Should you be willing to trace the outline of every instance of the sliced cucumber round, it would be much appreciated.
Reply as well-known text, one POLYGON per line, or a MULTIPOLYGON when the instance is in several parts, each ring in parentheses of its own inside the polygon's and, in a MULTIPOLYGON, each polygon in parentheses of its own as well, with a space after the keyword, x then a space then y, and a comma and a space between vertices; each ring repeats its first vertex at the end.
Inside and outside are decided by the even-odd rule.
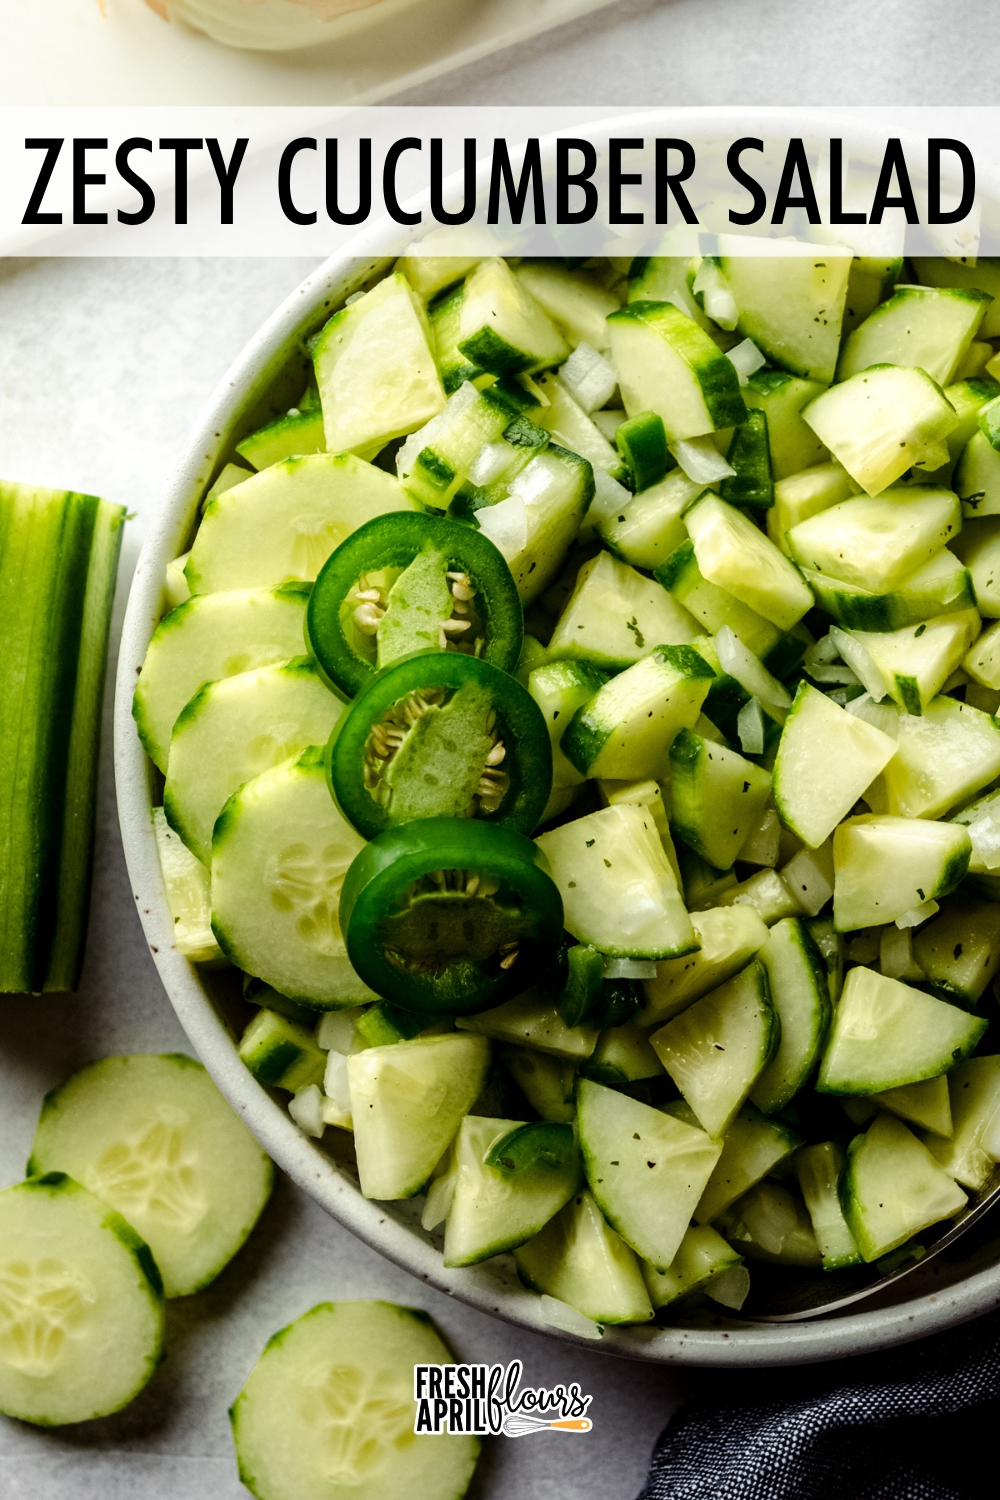
POLYGON ((91 1063, 46 1097, 33 1141, 28 1173, 66 1172, 123 1215, 151 1247, 168 1297, 186 1296, 207 1286, 242 1247, 270 1196, 274 1170, 268 1157, 224 1099, 201 1064, 182 1054, 116 1056, 91 1063))
POLYGON ((0 1412, 42 1426, 56 1426, 105 1416, 122 1408, 145 1386, 163 1356, 163 1293, 159 1275, 148 1246, 119 1215, 63 1173, 49 1173, 0 1192, 0 1412))
POLYGON ((415 1435, 414 1365, 454 1364, 454 1357, 427 1313, 380 1300, 320 1304, 271 1337, 230 1411, 240 1479, 257 1500, 395 1500, 404 1493, 411 1500, 461 1500, 473 1475, 481 1439, 465 1434, 415 1435))

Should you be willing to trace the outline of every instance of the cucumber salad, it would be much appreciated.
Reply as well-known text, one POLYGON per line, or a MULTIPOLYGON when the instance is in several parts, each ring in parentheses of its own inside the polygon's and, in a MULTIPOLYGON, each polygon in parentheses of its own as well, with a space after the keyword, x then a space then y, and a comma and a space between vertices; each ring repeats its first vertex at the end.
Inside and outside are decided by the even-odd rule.
POLYGON ((454 1268, 509 1251, 549 1321, 574 1331, 647 1321, 703 1295, 739 1310, 757 1261, 773 1276, 902 1264, 987 1185, 1000 1158, 1000 1054, 989 1032, 1000 943, 1000 262, 861 259, 834 245, 719 236, 714 256, 591 261, 406 258, 385 269, 307 340, 299 404, 240 441, 206 496, 189 550, 166 569, 166 606, 135 688, 134 718, 163 790, 153 816, 178 949, 196 964, 242 970, 241 1058, 305 1131, 355 1163, 362 1194, 375 1200, 423 1198, 422 1221, 454 1268))

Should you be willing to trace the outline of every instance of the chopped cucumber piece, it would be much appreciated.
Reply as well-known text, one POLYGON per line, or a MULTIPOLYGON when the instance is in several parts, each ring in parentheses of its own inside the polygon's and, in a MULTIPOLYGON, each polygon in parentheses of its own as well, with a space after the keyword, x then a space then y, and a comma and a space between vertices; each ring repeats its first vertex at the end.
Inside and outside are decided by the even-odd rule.
POLYGON ((575 586, 553 633, 549 647, 552 656, 584 660, 611 671, 619 671, 649 654, 656 646, 689 644, 699 636, 698 623, 656 582, 603 551, 580 567, 575 586))
POLYGON ((239 1045, 240 1058, 259 1083, 269 1087, 281 1088, 293 1093, 322 1081, 326 1067, 326 1057, 315 1043, 311 1032, 291 1018, 265 1007, 260 1010, 246 1028, 239 1045))
POLYGON ((695 950, 697 941, 679 890, 651 816, 632 803, 605 808, 543 834, 535 841, 549 861, 552 877, 563 899, 566 929, 579 940, 616 957, 667 958, 695 950))
POLYGON ((555 579, 594 495, 594 475, 589 461, 554 444, 534 458, 511 483, 505 500, 476 512, 479 529, 498 547, 508 564, 523 605, 534 602, 555 579))
POLYGON ((971 610, 977 608, 977 595, 972 575, 950 549, 942 548, 928 562, 897 582, 887 591, 871 591, 856 584, 834 579, 803 565, 803 575, 820 606, 841 626, 858 631, 877 632, 896 631, 959 610, 971 610))
POLYGON ((339 895, 345 874, 364 842, 336 809, 327 789, 321 750, 314 749, 249 781, 230 798, 216 825, 212 865, 213 930, 224 953, 247 972, 259 976, 283 994, 323 1009, 358 1004, 358 981, 347 955, 338 920, 339 895))
POLYGON ((654 1315, 635 1254, 608 1223, 588 1190, 576 1195, 535 1237, 513 1252, 520 1280, 530 1289, 563 1301, 600 1324, 622 1324, 646 1322, 654 1315))
POLYGON ((769 926, 786 917, 808 915, 806 911, 780 873, 774 870, 766 869, 757 872, 745 881, 730 886, 719 894, 716 904, 723 906, 745 904, 754 908, 763 922, 769 926))
POLYGON ((516 380, 500 380, 480 391, 470 382, 463 383, 450 397, 444 409, 409 437, 399 450, 396 459, 397 472, 407 495, 417 504, 431 510, 444 510, 466 483, 485 446, 497 443, 515 420, 539 404, 516 380))
POLYGON ((312 351, 324 419, 327 450, 335 455, 354 451, 370 458, 394 438, 414 431, 444 407, 445 396, 434 358, 430 328, 423 305, 402 274, 396 273, 379 282, 371 291, 333 315, 319 335, 312 351))
POLYGON ((531 1124, 469 1115, 461 1123, 453 1146, 455 1189, 445 1226, 444 1263, 447 1268, 470 1265, 521 1245, 541 1231, 579 1189, 582 1175, 579 1154, 571 1125, 543 1123, 531 1124), (540 1154, 520 1165, 515 1155, 518 1132, 530 1132, 540 1154), (549 1142, 547 1153, 542 1140, 549 1142))
POLYGON ((244 1244, 269 1198, 273 1182, 272 1163, 219 1092, 201 1063, 179 1054, 110 1057, 87 1066, 46 1097, 33 1140, 28 1175, 64 1171, 124 1217, 152 1250, 168 1297, 186 1296, 207 1287, 244 1244))
POLYGON ((834 922, 840 932, 893 921, 911 909, 955 889, 967 873, 971 847, 966 830, 958 824, 871 814, 848 818, 836 828, 833 845, 835 871, 834 922))
POLYGON ((348 1057, 347 1068, 361 1191, 368 1198, 383 1199, 411 1198, 422 1190, 483 1087, 489 1064, 489 1043, 482 1037, 458 1032, 401 1042, 385 1047, 372 1047, 348 1057))
POLYGON ((204 686, 179 715, 173 731, 163 807, 170 823, 191 850, 206 864, 211 863, 213 827, 229 796, 254 777, 302 753, 308 746, 326 743, 342 708, 307 657, 300 657, 288 662, 238 674, 204 686))
POLYGON ((764 657, 776 647, 783 633, 777 626, 725 589, 705 578, 699 567, 693 542, 687 538, 656 570, 655 577, 681 604, 713 634, 727 625, 755 656, 764 657))
POLYGON ((104 1417, 123 1408, 143 1389, 163 1357, 164 1314, 161 1280, 148 1246, 122 1217, 63 1173, 54 1172, 6 1189, 0 1196, 0 1281, 5 1293, 0 1308, 0 1413, 40 1426, 51 1427, 104 1417))
POLYGON ((758 956, 768 973, 771 1001, 780 1023, 780 1038, 775 1056, 755 1081, 750 1094, 753 1104, 766 1115, 775 1115, 785 1108, 809 1079, 822 1052, 831 1016, 831 1008, 825 966, 805 923, 795 918, 786 918, 775 924, 758 956))
POLYGON ((986 1029, 987 1022, 866 967, 857 967, 848 972, 839 1004, 835 1010, 816 1085, 818 1093, 865 1096, 943 1074, 971 1053, 986 1029))
POLYGON ((758 1078, 776 1052, 780 1029, 770 997, 767 971, 757 958, 740 973, 700 999, 652 1035, 651 1042, 666 1069, 708 1133, 715 1138, 723 1136, 758 1078))
POLYGON ((747 408, 763 410, 767 418, 769 450, 774 480, 780 481, 829 459, 829 451, 803 419, 801 412, 827 389, 827 383, 798 377, 780 369, 765 367, 750 375, 742 390, 747 408))
POLYGON ((792 556, 801 566, 876 593, 887 593, 928 562, 962 529, 957 498, 949 491, 929 486, 902 486, 873 497, 860 497, 842 502, 796 525, 787 536, 792 556))
POLYGON ((952 1137, 953 1125, 949 1091, 949 1079, 946 1075, 884 1091, 872 1097, 872 1102, 898 1116, 909 1124, 916 1125, 941 1137, 952 1137))
MULTIPOLYGON (((680 885, 682 880, 680 868, 669 825, 668 815, 661 786, 655 779, 649 778, 635 781, 607 780, 597 781, 598 789, 603 805, 634 804, 647 810, 652 816, 669 862, 680 885)), ((703 720, 703 716, 699 715, 699 725, 703 720)))
POLYGON ((603 673, 586 662, 559 661, 547 663, 531 672, 528 681, 529 691, 544 715, 551 741, 553 760, 553 790, 582 784, 586 778, 569 760, 561 748, 560 741, 574 714, 598 692, 606 679, 603 673))
POLYGON ((963 516, 971 518, 988 517, 1000 513, 1000 454, 985 433, 977 430, 969 439, 962 451, 955 470, 954 487, 960 499, 963 516))
POLYGON ((969 1059, 961 1063, 948 1075, 952 1128, 950 1140, 932 1135, 924 1141, 932 1155, 947 1172, 970 1190, 977 1192, 984 1187, 1000 1157, 1000 1056, 988 1055, 969 1059))
POLYGON ((940 447, 959 419, 937 383, 922 370, 886 364, 873 366, 825 392, 808 406, 803 418, 847 471, 870 496, 878 495, 902 476, 910 467, 927 462, 932 469, 940 466, 940 447))
POLYGON ((991 299, 980 291, 896 285, 895 293, 878 307, 845 340, 837 367, 837 378, 841 382, 875 365, 919 367, 942 387, 952 380, 977 331, 991 299))
POLYGON ((258 1500, 376 1500, 405 1493, 417 1500, 462 1500, 473 1474, 481 1445, 478 1437, 457 1433, 413 1435, 418 1408, 414 1399, 414 1366, 452 1366, 455 1358, 427 1313, 384 1301, 322 1302, 274 1335, 265 1347, 230 1411, 240 1480, 258 1500))
POLYGON ((291 580, 313 581, 329 555, 357 526, 389 511, 412 508, 410 500, 394 478, 348 452, 287 459, 231 488, 208 503, 184 570, 192 595, 227 590, 274 588, 291 580))
POLYGON ((705 331, 670 302, 633 301, 608 317, 612 354, 626 411, 629 416, 650 410, 662 418, 668 442, 677 442, 740 423, 746 412, 735 368, 705 331))
POLYGON ((780 739, 774 767, 774 799, 780 818, 809 846, 815 848, 822 844, 896 754, 896 741, 873 725, 845 711, 811 685, 802 682, 799 687, 780 739))
POLYGON ((824 1270, 836 1270, 858 1264, 861 1258, 839 1202, 838 1183, 844 1163, 844 1154, 836 1143, 828 1141, 803 1147, 796 1159, 798 1182, 809 1213, 813 1229, 820 1250, 824 1270))
MULTIPOLYGON (((578 709, 560 739, 563 752, 582 777, 634 780, 664 775, 671 745, 679 733, 689 730, 696 722, 714 674, 698 652, 689 646, 656 646, 650 654, 601 686, 591 699, 578 709)), ((714 860, 717 865, 731 862, 714 860)))
POLYGON ((700 327, 710 331, 714 325, 690 289, 689 267, 691 263, 687 256, 638 257, 633 260, 629 272, 628 301, 670 302, 689 317, 700 327))
POLYGON ((687 531, 682 518, 684 512, 705 488, 704 484, 690 480, 679 467, 658 484, 639 494, 603 519, 598 529, 604 545, 618 558, 634 567, 654 571, 661 567, 678 547, 687 540, 687 531))
MULTIPOLYGON (((658 1310, 683 1298, 687 1299, 703 1292, 713 1295, 712 1284, 716 1279, 741 1267, 743 1258, 708 1224, 696 1224, 689 1227, 670 1267, 664 1272, 657 1271, 645 1261, 640 1265, 652 1305, 658 1310)), ((725 1300, 725 1305, 736 1305, 725 1300)))
POLYGON ((873 810, 909 817, 936 818, 967 799, 1000 774, 1000 727, 990 715, 948 697, 935 698, 920 717, 904 714, 892 705, 870 705, 861 697, 850 704, 850 712, 869 714, 874 708, 897 740, 897 751, 887 765, 879 781, 870 787, 866 798, 873 810))
MULTIPOLYGON (((645 1033, 637 1022, 632 1021, 602 1031, 593 1054, 581 1069, 582 1075, 611 1087, 661 1075, 664 1070, 645 1033)), ((644 1013, 640 1019, 643 1026, 648 1022, 644 1013)))
POLYGON ((842 989, 844 973, 844 953, 845 941, 842 935, 835 931, 832 916, 815 919, 807 923, 808 930, 820 953, 826 970, 830 1002, 835 1005, 839 999, 842 989))
POLYGON ((462 281, 481 260, 482 256, 468 257, 447 256, 441 257, 418 255, 401 257, 396 263, 394 269, 403 275, 416 293, 427 302, 440 293, 462 281))
POLYGON ((903 1123, 887 1113, 879 1114, 866 1133, 853 1138, 839 1188, 845 1218, 864 1261, 871 1263, 932 1225, 956 1215, 966 1204, 966 1194, 903 1123))
POLYGON ((694 1213, 695 1224, 707 1225, 714 1221, 734 1202, 802 1145, 802 1138, 789 1126, 779 1121, 766 1119, 752 1103, 748 1102, 741 1108, 726 1133, 722 1152, 694 1213))
POLYGON ((591 1056, 598 1038, 598 1027, 589 1025, 568 1025, 548 998, 541 998, 535 990, 530 990, 497 1007, 471 1015, 457 1017, 455 1024, 460 1030, 474 1032, 496 1040, 528 1048, 532 1051, 575 1063, 591 1056))
POLYGON ((992 690, 1000 689, 1000 631, 995 624, 985 632, 968 652, 962 662, 962 668, 976 682, 992 690))
POLYGON ((694 1210, 721 1154, 721 1144, 696 1128, 591 1080, 581 1079, 578 1090, 580 1140, 589 1187, 608 1222, 634 1250, 658 1270, 666 1271, 677 1253, 694 1210))
MULTIPOLYGON (((1000 907, 995 902, 976 899, 964 888, 953 901, 945 903, 940 913, 924 926, 915 937, 913 946, 914 956, 932 990, 943 998, 973 1009, 1000 968, 1000 907)), ((954 822, 964 821, 965 814, 961 814, 954 822)))
POLYGON ((153 808, 153 823, 161 871, 174 928, 174 947, 194 964, 217 964, 225 960, 215 940, 211 926, 211 900, 209 876, 206 867, 186 846, 168 825, 162 807, 153 808))
POLYGON ((226 591, 190 598, 163 618, 153 635, 136 686, 132 710, 143 746, 160 770, 166 773, 172 728, 182 709, 202 686, 219 679, 285 661, 300 654, 303 650, 305 611, 309 594, 308 585, 293 583, 280 588, 226 591))
POLYGON ((1000 336, 1000 261, 993 257, 956 260, 938 256, 932 257, 913 257, 913 266, 921 282, 933 287, 950 287, 982 290, 994 299, 987 307, 979 332, 981 338, 988 339, 1000 336))
POLYGON ((570 347, 548 314, 529 292, 526 281, 517 279, 501 258, 481 261, 465 282, 461 304, 458 348, 477 367, 497 375, 531 372, 560 364, 569 357, 570 347))
POLYGON ((734 751, 705 740, 684 727, 674 739, 669 752, 671 791, 671 827, 674 835, 718 869, 728 868, 733 863, 771 795, 771 775, 734 751))
POLYGON ((813 605, 812 595, 797 570, 742 512, 724 503, 717 495, 709 494, 701 497, 685 515, 700 572, 709 581, 726 590, 782 630, 790 630, 813 605))
POLYGON ((485 376, 485 372, 461 353, 458 347, 463 288, 460 284, 434 301, 427 310, 436 362, 445 394, 451 396, 465 381, 474 382, 485 376))
POLYGON ((583 342, 600 351, 608 348, 609 340, 606 318, 621 306, 621 298, 584 271, 570 271, 553 259, 522 260, 514 275, 573 345, 583 342))
POLYGON ((822 1258, 806 1205, 779 1183, 765 1179, 758 1183, 723 1215, 719 1222, 720 1231, 749 1258, 780 1265, 820 1268, 822 1258))
POLYGON ((236 451, 254 470, 259 471, 288 458, 327 451, 323 417, 319 410, 303 411, 294 409, 246 438, 237 445, 236 451))
POLYGON ((568 1123, 575 1119, 576 1111, 574 1099, 575 1077, 575 1062, 547 1056, 524 1047, 501 1045, 498 1051, 498 1059, 542 1119, 556 1123, 568 1123))
POLYGON ((657 963, 657 978, 643 982, 647 1002, 640 1013, 640 1024, 650 1026, 663 1022, 678 1014, 743 969, 768 941, 768 930, 755 909, 748 904, 726 908, 715 908, 691 914, 691 922, 701 949, 681 957, 657 963))
POLYGON ((538 387, 548 399, 549 405, 534 413, 534 419, 551 434, 556 443, 590 462, 595 470, 601 470, 620 482, 625 477, 626 469, 621 456, 575 399, 561 378, 554 374, 547 374, 538 380, 538 387))
POLYGON ((839 246, 818 247, 799 241, 719 234, 720 268, 737 307, 737 329, 752 340, 768 358, 799 377, 828 382, 834 377, 851 262, 850 253, 839 246))
POLYGON ((108 634, 125 515, 124 508, 90 496, 0 481, 0 639, 4 647, 0 672, 0 758, 4 788, 0 811, 0 993, 74 990, 79 982, 89 903, 98 753, 108 634))
POLYGON ((850 497, 853 483, 841 465, 832 461, 815 465, 781 479, 774 485, 774 504, 767 514, 767 532, 771 541, 786 555, 789 551, 786 534, 793 526, 850 497))
POLYGON ((831 638, 862 681, 883 688, 880 697, 888 693, 907 713, 918 715, 945 684, 962 661, 970 644, 979 634, 982 622, 974 607, 890 632, 842 632, 835 627, 831 629, 831 638))

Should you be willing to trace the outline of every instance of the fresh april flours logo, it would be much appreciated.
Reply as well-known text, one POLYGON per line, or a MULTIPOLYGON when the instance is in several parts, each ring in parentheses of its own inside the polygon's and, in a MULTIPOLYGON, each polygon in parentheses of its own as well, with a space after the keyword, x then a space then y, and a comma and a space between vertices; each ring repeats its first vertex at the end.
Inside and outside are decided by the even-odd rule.
POLYGON ((590 1432, 593 1423, 586 1413, 593 1397, 583 1394, 578 1383, 548 1389, 519 1386, 524 1365, 518 1360, 507 1366, 478 1364, 414 1365, 414 1396, 417 1406, 413 1429, 416 1434, 439 1435, 450 1433, 517 1437, 540 1431, 590 1432))

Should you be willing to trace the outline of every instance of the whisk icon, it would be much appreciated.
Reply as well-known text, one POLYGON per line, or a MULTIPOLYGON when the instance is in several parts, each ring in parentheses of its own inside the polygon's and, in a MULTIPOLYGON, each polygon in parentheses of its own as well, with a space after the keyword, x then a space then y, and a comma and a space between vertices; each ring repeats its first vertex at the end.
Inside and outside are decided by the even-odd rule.
POLYGON ((590 1418, 569 1418, 549 1420, 521 1413, 511 1412, 506 1415, 503 1425, 503 1433, 510 1437, 518 1437, 545 1430, 555 1430, 582 1433, 589 1432, 593 1425, 590 1418))

